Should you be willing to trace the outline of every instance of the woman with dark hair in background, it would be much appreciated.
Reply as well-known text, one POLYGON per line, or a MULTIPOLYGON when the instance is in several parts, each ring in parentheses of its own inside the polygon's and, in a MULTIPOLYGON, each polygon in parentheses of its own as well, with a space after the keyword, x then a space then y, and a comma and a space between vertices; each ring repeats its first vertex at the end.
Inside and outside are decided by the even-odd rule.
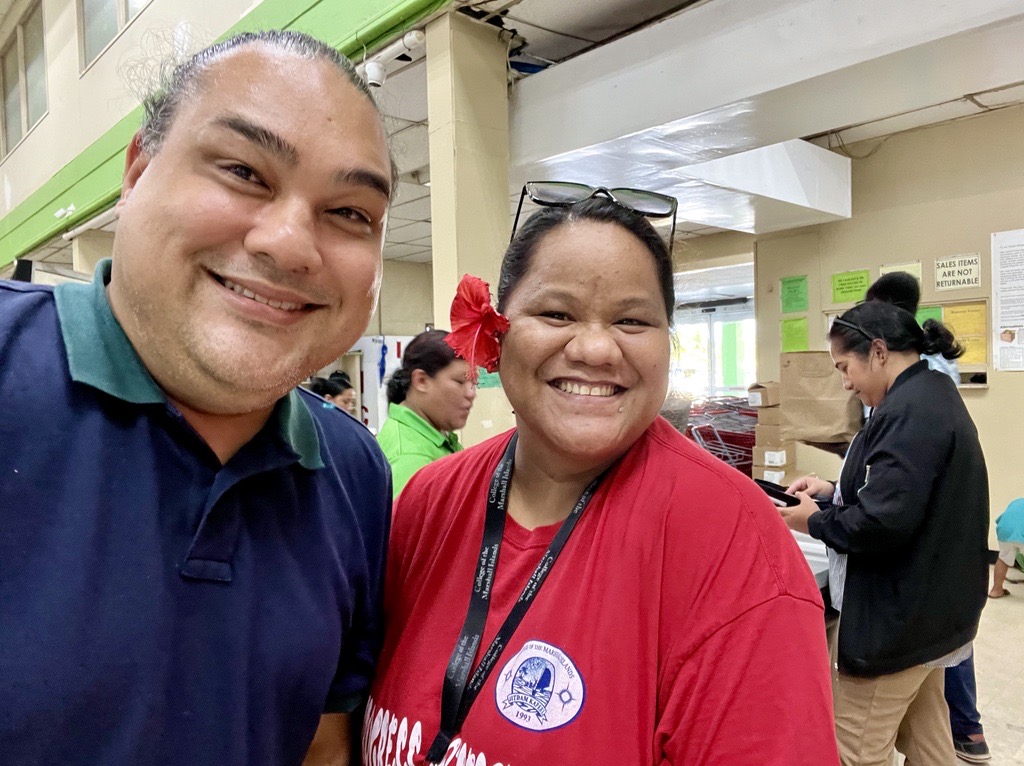
MULTIPOLYGON (((973 654, 958 665, 946 668, 945 675, 945 697, 950 713, 950 724, 954 747, 958 758, 972 762, 985 762, 991 759, 977 705, 977 690, 973 654)), ((868 289, 864 300, 885 302, 899 307, 917 316, 920 298, 920 284, 915 276, 906 272, 896 271, 882 275, 868 289)), ((947 349, 944 353, 922 354, 921 358, 927 362, 930 369, 945 373, 959 386, 960 374, 957 359, 963 354, 963 349, 956 347, 947 349)), ((870 416, 870 410, 866 407, 865 417, 870 416)))
POLYGON ((358 414, 355 407, 356 400, 355 391, 349 380, 348 376, 343 373, 332 373, 329 378, 314 377, 309 386, 310 390, 338 408, 347 412, 358 419, 358 414))
MULTIPOLYGON (((600 197, 539 211, 515 235, 502 262, 497 308, 507 316, 498 364, 501 382, 515 413, 516 428, 419 471, 395 505, 385 595, 386 637, 364 727, 363 752, 367 762, 620 766, 834 766, 838 761, 832 716, 821 598, 806 563, 770 501, 750 480, 683 437, 658 414, 666 398, 674 295, 670 250, 644 215, 665 196, 636 191, 628 198, 634 208, 600 197)), ((479 310, 482 335, 489 303, 479 310)))
POLYGON ((943 696, 944 668, 956 666, 971 653, 987 589, 988 482, 984 458, 975 427, 952 380, 930 368, 920 355, 937 354, 955 358, 961 350, 950 332, 939 321, 927 320, 922 328, 911 313, 888 303, 868 302, 854 307, 834 322, 829 334, 832 356, 847 388, 874 411, 851 444, 837 485, 812 477, 802 477, 789 488, 801 498, 800 506, 780 510, 790 527, 821 540, 839 556, 830 556, 829 582, 834 604, 840 610, 834 695, 837 734, 843 766, 889 766, 895 746, 913 766, 938 766, 955 763, 947 706, 943 696), (810 496, 833 496, 833 504, 820 511, 810 496))
POLYGON ((396 498, 413 474, 429 463, 463 449, 454 431, 464 427, 476 395, 475 383, 469 379, 469 368, 466 362, 458 358, 444 339, 449 333, 439 330, 429 330, 417 335, 405 348, 401 367, 393 373, 387 384, 388 417, 377 435, 378 442, 392 467, 393 493, 396 498))

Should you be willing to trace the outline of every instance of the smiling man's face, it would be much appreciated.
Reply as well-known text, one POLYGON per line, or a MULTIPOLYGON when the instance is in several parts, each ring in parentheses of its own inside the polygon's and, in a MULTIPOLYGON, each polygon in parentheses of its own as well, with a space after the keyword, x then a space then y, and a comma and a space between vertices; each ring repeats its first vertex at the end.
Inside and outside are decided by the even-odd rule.
POLYGON ((391 167, 383 129, 374 105, 331 62, 309 60, 255 43, 229 53, 200 76, 196 94, 184 102, 160 147, 151 155, 134 143, 130 148, 123 187, 109 296, 112 308, 150 373, 172 398, 202 412, 228 415, 267 407, 304 378, 348 350, 364 331, 375 306, 381 275, 381 253, 389 199, 391 167))

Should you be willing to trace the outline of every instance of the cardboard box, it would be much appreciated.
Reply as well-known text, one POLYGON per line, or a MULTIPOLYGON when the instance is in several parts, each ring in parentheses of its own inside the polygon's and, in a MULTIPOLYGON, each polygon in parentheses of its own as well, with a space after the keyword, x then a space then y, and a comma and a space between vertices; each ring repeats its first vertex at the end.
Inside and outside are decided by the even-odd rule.
POLYGON ((768 407, 762 407, 757 409, 757 423, 760 425, 782 425, 782 412, 780 406, 772 406, 768 407))
POLYGON ((798 478, 804 474, 795 468, 783 469, 785 468, 754 465, 752 472, 753 478, 771 482, 786 487, 798 478))
POLYGON ((767 407, 776 406, 781 403, 780 392, 780 384, 777 382, 769 381, 767 382, 754 382, 748 389, 748 405, 752 407, 767 407))
POLYGON ((781 446, 789 440, 784 437, 783 425, 767 425, 757 424, 755 427, 755 445, 764 447, 781 446))
POLYGON ((821 351, 783 353, 780 358, 781 378, 781 408, 786 438, 803 442, 832 443, 849 443, 860 428, 863 418, 863 408, 851 392, 844 390, 841 375, 835 368, 829 353, 821 351))
POLYGON ((758 466, 763 466, 767 468, 790 469, 794 468, 796 463, 796 442, 787 442, 779 446, 754 446, 753 451, 753 463, 758 466))

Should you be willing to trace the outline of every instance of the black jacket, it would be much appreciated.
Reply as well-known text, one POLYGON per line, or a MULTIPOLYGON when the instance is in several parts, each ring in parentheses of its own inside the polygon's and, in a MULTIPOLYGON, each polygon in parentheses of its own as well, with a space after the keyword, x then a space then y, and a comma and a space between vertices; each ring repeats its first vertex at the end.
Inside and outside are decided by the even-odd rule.
POLYGON ((842 506, 832 506, 810 516, 809 533, 836 551, 849 554, 840 625, 838 653, 839 669, 850 675, 870 677, 898 672, 942 657, 974 639, 988 586, 988 549, 989 506, 987 472, 976 429, 953 382, 944 374, 930 370, 923 360, 901 373, 850 447, 841 482, 842 506))

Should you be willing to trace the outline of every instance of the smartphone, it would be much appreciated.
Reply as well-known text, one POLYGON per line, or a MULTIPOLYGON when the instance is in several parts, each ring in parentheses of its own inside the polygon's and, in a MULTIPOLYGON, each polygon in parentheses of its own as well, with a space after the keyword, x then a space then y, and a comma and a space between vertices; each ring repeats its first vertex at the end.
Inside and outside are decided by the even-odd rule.
POLYGON ((790 507, 799 505, 800 501, 796 496, 786 493, 785 487, 772 482, 758 479, 754 479, 755 483, 765 492, 777 507, 790 507))

